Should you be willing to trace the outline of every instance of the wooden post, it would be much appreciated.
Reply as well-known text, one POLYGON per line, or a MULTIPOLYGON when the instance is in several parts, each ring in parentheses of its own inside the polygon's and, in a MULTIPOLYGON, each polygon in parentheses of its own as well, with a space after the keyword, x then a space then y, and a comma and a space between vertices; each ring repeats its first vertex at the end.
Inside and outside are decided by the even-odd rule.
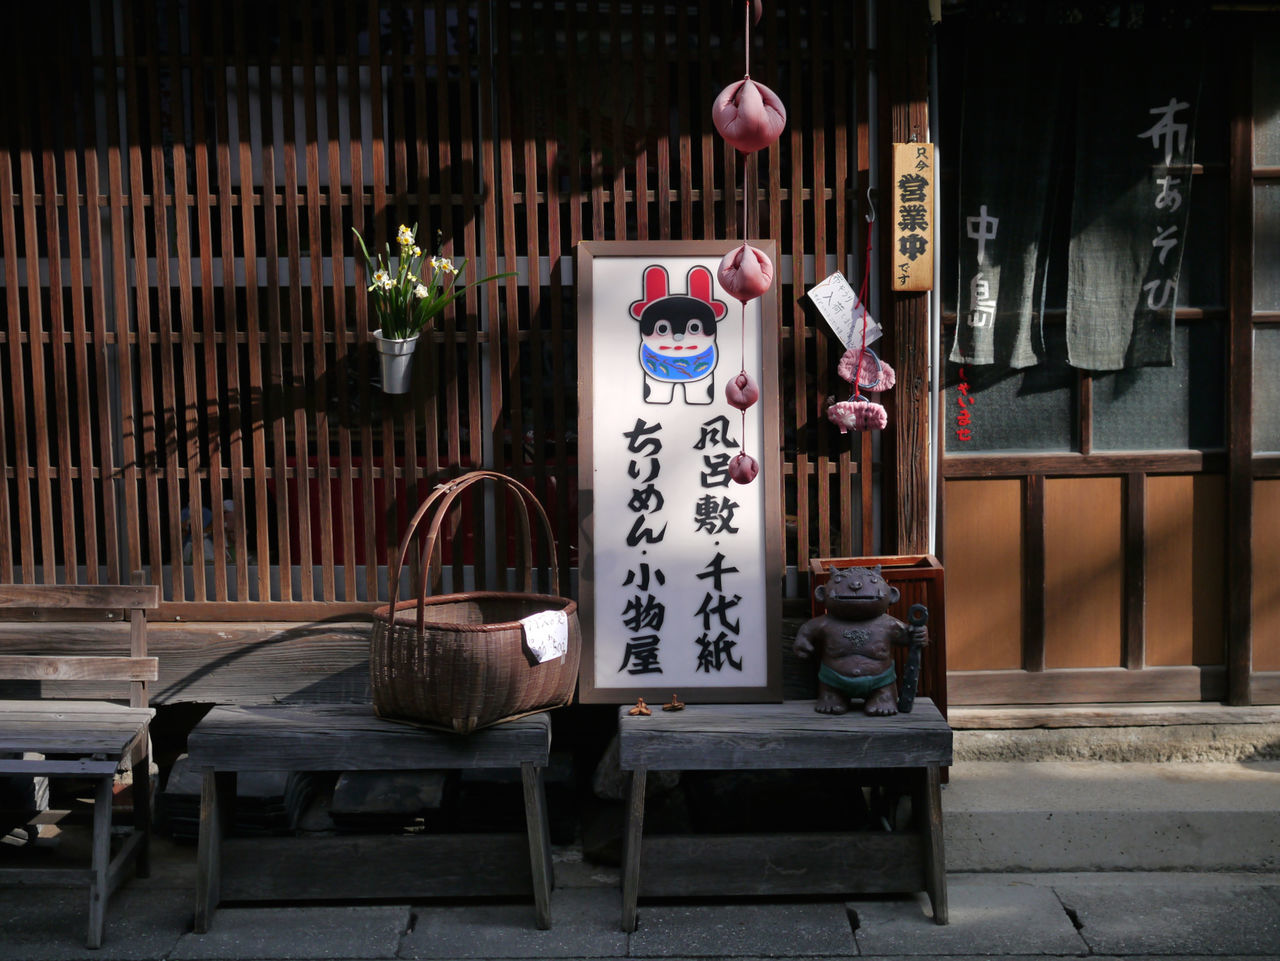
MULTIPOLYGON (((885 500, 885 549, 887 553, 910 554, 927 552, 929 536, 929 293, 894 292, 891 255, 880 257, 881 312, 885 320, 884 349, 897 374, 897 386, 887 394, 891 428, 884 433, 885 490, 893 493, 885 500)), ((927 0, 907 0, 884 7, 879 29, 881 49, 880 96, 880 152, 882 170, 891 170, 892 144, 928 140, 928 57, 930 24, 927 0)), ((887 212, 880 219, 879 242, 884 250, 893 237, 893 220, 887 212)))
POLYGON ((1246 44, 1246 49, 1233 59, 1231 104, 1235 105, 1231 120, 1228 179, 1228 257, 1227 416, 1227 485, 1225 590, 1227 697, 1230 705, 1249 705, 1252 697, 1252 586, 1253 466, 1252 462, 1253 298, 1253 229, 1252 44, 1246 44))

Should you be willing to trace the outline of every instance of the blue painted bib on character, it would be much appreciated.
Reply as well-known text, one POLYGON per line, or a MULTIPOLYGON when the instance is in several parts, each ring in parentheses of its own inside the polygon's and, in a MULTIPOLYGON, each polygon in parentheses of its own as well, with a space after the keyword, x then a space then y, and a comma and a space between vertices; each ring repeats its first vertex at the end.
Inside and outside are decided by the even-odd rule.
POLYGON ((689 383, 697 381, 709 375, 715 368, 717 361, 717 352, 714 344, 704 351, 696 355, 676 358, 663 356, 642 343, 640 354, 641 364, 646 374, 658 380, 675 383, 689 383))

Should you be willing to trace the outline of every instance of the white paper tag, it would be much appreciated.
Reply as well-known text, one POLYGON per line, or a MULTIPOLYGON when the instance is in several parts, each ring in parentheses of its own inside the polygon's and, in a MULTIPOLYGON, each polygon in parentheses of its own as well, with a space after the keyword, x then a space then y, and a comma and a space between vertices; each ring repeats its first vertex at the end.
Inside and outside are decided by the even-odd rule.
POLYGON ((806 292, 808 298, 847 350, 863 345, 863 326, 866 326, 865 344, 869 345, 882 336, 882 329, 870 315, 841 272, 835 272, 806 292))
POLYGON ((568 619, 565 611, 543 611, 521 619, 526 644, 539 664, 565 655, 568 648, 568 619))

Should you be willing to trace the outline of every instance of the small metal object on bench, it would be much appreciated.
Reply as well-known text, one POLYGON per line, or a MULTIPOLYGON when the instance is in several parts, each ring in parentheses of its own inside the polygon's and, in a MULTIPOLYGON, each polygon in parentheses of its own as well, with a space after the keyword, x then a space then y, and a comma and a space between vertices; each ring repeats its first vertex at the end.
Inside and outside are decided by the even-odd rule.
MULTIPOLYGON (((158 678, 158 659, 146 656, 146 610, 160 606, 159 588, 143 584, 139 574, 132 585, 0 585, 0 616, 37 620, 33 648, 70 631, 59 622, 70 621, 72 612, 119 624, 128 617, 128 632, 108 628, 128 654, 102 656, 108 642, 95 635, 82 655, 15 654, 0 656, 0 680, 39 681, 42 697, 0 701, 0 773, 37 777, 87 777, 96 780, 93 810, 91 866, 87 869, 21 867, 0 869, 0 877, 31 885, 43 877, 53 884, 80 883, 89 887, 87 946, 96 949, 102 945, 107 901, 122 881, 131 860, 139 877, 149 874, 148 847, 151 809, 149 724, 155 713, 148 705, 147 683, 158 678), (111 854, 113 783, 116 773, 133 768, 134 826, 113 858, 111 854), (46 696, 45 682, 89 683, 100 689, 103 700, 55 700, 46 696), (106 699, 117 695, 122 682, 130 685, 129 707, 106 699)), ((83 634, 84 617, 75 625, 83 634)))
POLYGON ((219 901, 294 900, 533 895, 538 928, 550 928, 550 895, 553 883, 543 776, 550 754, 550 719, 544 712, 460 736, 378 718, 369 704, 215 707, 188 736, 188 763, 203 774, 196 888, 195 931, 207 932, 219 901), (390 771, 477 768, 521 768, 527 835, 341 836, 337 837, 224 839, 224 828, 235 801, 237 771, 390 771))
POLYGON ((636 928, 638 897, 885 893, 928 892, 937 924, 948 921, 940 791, 940 768, 952 762, 952 731, 929 698, 918 698, 913 713, 874 718, 857 711, 834 717, 815 713, 812 701, 746 705, 691 705, 684 710, 638 718, 619 708, 620 767, 632 772, 624 840, 622 883, 622 928, 629 932, 636 928), (750 771, 802 769, 900 769, 910 783, 915 824, 910 832, 875 832, 643 836, 645 783, 648 770, 750 771), (642 877, 642 860, 653 868, 642 877))

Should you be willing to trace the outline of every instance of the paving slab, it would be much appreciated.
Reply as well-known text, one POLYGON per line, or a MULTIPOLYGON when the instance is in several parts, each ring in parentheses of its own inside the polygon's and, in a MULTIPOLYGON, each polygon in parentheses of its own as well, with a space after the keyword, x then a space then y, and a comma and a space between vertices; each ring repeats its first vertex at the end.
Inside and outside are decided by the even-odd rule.
POLYGON ((948 889, 949 925, 935 925, 927 898, 922 894, 907 898, 850 901, 857 922, 856 939, 862 956, 947 956, 1080 955, 1088 949, 1053 890, 1014 879, 949 878, 948 889))
POLYGON ((1101 954, 1226 955, 1280 954, 1280 915, 1275 900, 1258 887, 1189 885, 1173 879, 1165 883, 1092 885, 1056 884, 1055 889, 1064 906, 1073 912, 1080 925, 1080 933, 1093 952, 1101 954))
POLYGON ((753 903, 723 904, 640 904, 638 911, 638 925, 630 940, 630 956, 661 958, 723 956, 772 957, 797 956, 851 956, 856 954, 856 945, 846 909, 842 903, 753 903))
POLYGON ((103 946, 95 951, 85 947, 88 916, 88 888, 55 888, 32 886, 0 888, 0 961, 78 961, 90 957, 104 961, 127 961, 166 958, 184 931, 190 929, 194 889, 183 890, 178 898, 170 891, 159 897, 142 882, 132 879, 116 892, 108 904, 103 946))
POLYGON ((169 957, 173 961, 276 959, 299 961, 305 959, 367 959, 395 957, 401 938, 410 923, 410 909, 404 905, 370 905, 355 907, 344 906, 221 908, 214 914, 209 932, 202 934, 189 932, 181 937, 169 957))
POLYGON ((621 898, 618 890, 579 888, 553 891, 550 930, 537 930, 531 904, 473 904, 457 906, 415 906, 413 930, 402 941, 398 957, 417 959, 461 959, 465 958, 510 959, 626 957, 627 937, 621 929, 621 898))

